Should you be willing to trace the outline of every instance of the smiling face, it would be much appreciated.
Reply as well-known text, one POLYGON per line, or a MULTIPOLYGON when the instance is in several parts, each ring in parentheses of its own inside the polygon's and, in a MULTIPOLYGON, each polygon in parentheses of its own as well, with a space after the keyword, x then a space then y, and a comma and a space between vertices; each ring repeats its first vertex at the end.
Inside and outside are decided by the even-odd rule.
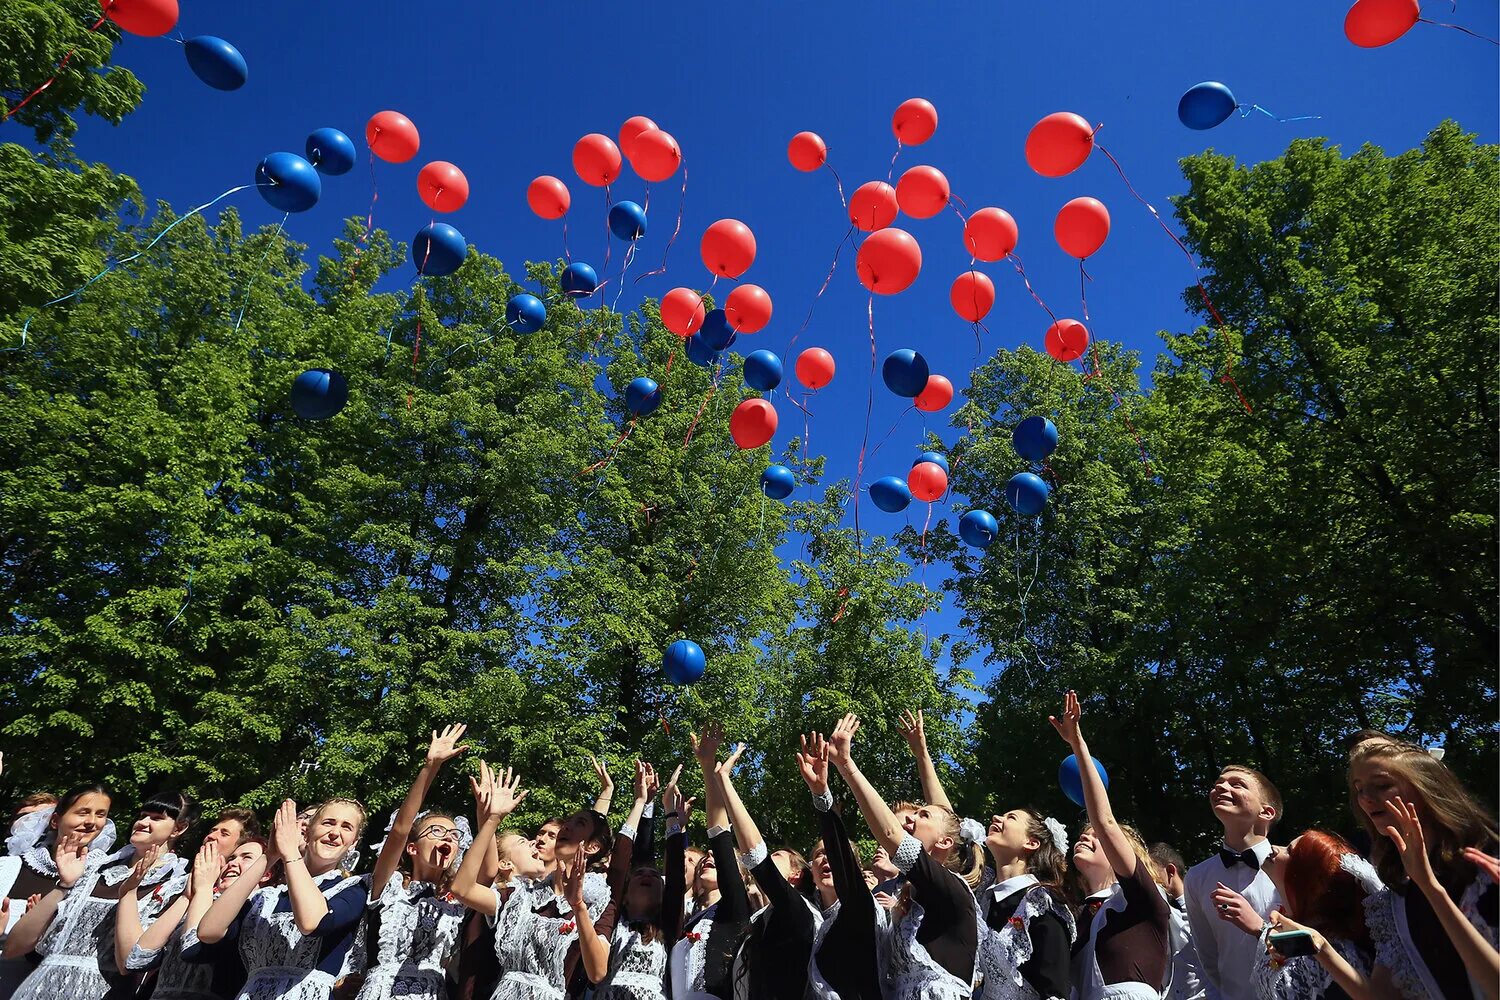
POLYGON ((244 825, 237 819, 220 819, 204 838, 204 844, 213 842, 221 856, 228 856, 240 842, 244 833, 244 825))
POLYGON ((1073 861, 1080 874, 1090 886, 1108 885, 1116 880, 1109 862, 1092 831, 1086 829, 1079 837, 1074 847, 1073 861))
POLYGON ((1268 828, 1275 815, 1275 809, 1263 794, 1254 776, 1246 771, 1235 769, 1228 769, 1221 773, 1209 792, 1210 805, 1219 821, 1227 827, 1240 827, 1263 824, 1268 828))
POLYGON ((132 825, 129 842, 138 851, 143 851, 153 846, 171 844, 185 829, 185 824, 180 824, 178 820, 157 809, 150 809, 139 814, 132 825))
POLYGON ((549 820, 540 827, 534 840, 534 845, 539 858, 546 864, 551 865, 556 859, 556 842, 563 825, 563 821, 549 820))
POLYGON ((810 867, 814 885, 821 893, 834 891, 834 884, 830 859, 824 843, 820 840, 814 847, 811 858, 810 867))
POLYGON ((643 867, 635 870, 626 888, 625 901, 625 911, 629 920, 644 920, 653 919, 660 911, 663 895, 664 885, 662 875, 654 869, 643 867))
POLYGON ((56 831, 59 842, 76 835, 82 837, 87 842, 92 841, 100 832, 109 818, 112 798, 104 793, 90 792, 79 796, 61 815, 55 812, 48 824, 56 831))
POLYGON ((716 864, 711 854, 703 854, 698 861, 693 879, 690 883, 695 898, 701 898, 718 889, 718 878, 716 864))
POLYGON ((695 880, 699 864, 705 855, 702 850, 690 847, 685 849, 683 861, 684 865, 684 884, 687 888, 688 892, 696 895, 695 880))
POLYGON ((553 847, 555 859, 561 861, 572 860, 581 849, 589 858, 598 853, 603 847, 597 840, 597 820, 591 812, 584 810, 574 814, 565 821, 557 834, 553 847))
POLYGON ((508 866, 513 876, 535 879, 543 877, 548 869, 548 864, 542 860, 534 842, 518 834, 508 834, 501 839, 499 849, 502 865, 508 866))
POLYGON ((312 817, 307 829, 308 869, 315 875, 335 869, 358 840, 365 817, 358 807, 348 802, 334 802, 324 806, 312 817))
POLYGON ((1424 803, 1413 785, 1403 775, 1387 767, 1387 757, 1369 756, 1357 761, 1351 768, 1350 781, 1358 807, 1363 811, 1377 832, 1383 832, 1387 827, 1395 825, 1395 818, 1385 806, 1385 802, 1400 797, 1407 803, 1415 805, 1424 822, 1428 819, 1424 803))
POLYGON ((1011 810, 1004 814, 992 816, 985 842, 990 852, 999 863, 1003 864, 1035 852, 1041 845, 1040 841, 1030 833, 1030 829, 1035 820, 1026 810, 1011 810))
POLYGON ((928 854, 936 858, 945 858, 953 849, 956 843, 956 822, 953 813, 939 807, 922 806, 906 818, 904 825, 905 831, 919 841, 928 854))
POLYGON ((450 817, 433 815, 425 817, 417 822, 408 841, 406 852, 412 863, 413 875, 418 881, 434 882, 453 865, 457 858, 459 847, 459 833, 455 822, 450 817))
MULTIPOLYGON (((265 854, 265 847, 257 841, 247 841, 232 850, 214 888, 216 894, 220 893, 233 881, 265 854)), ((270 877, 271 873, 268 869, 262 876, 262 883, 270 877)))

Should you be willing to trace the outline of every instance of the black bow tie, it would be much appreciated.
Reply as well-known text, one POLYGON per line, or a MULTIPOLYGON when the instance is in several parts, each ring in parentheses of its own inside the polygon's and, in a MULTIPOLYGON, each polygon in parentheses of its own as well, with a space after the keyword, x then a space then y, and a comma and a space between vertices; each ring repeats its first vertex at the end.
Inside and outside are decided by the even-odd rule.
POLYGON ((1261 867, 1260 859, 1252 849, 1237 853, 1227 848, 1220 848, 1219 854, 1223 863, 1226 868, 1231 868, 1237 863, 1245 865, 1255 871, 1259 871, 1261 867))

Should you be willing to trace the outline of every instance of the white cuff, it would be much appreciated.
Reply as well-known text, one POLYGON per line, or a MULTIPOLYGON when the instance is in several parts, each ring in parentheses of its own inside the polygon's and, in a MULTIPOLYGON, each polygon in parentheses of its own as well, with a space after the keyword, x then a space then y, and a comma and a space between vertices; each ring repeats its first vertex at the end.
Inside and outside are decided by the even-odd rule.
POLYGON ((666 834, 668 837, 681 834, 684 829, 679 818, 674 817, 668 820, 666 827, 666 834))
POLYGON ((922 854, 924 849, 920 841, 908 833, 901 842, 892 860, 901 874, 906 875, 922 854))
POLYGON ((637 832, 635 828, 627 825, 628 826, 621 826, 617 832, 618 835, 623 836, 633 841, 636 839, 637 832))
POLYGON ((720 834, 729 832, 732 828, 728 826, 721 827, 719 826, 715 826, 708 829, 708 837, 711 839, 720 834))
POLYGON ((741 863, 748 869, 752 869, 767 859, 769 852, 763 839, 749 850, 740 855, 741 863))
POLYGON ((834 801, 830 788, 819 795, 813 795, 813 802, 814 808, 821 812, 828 812, 833 808, 834 801))
POLYGON ((654 817, 654 801, 649 801, 645 804, 642 815, 644 819, 654 817))

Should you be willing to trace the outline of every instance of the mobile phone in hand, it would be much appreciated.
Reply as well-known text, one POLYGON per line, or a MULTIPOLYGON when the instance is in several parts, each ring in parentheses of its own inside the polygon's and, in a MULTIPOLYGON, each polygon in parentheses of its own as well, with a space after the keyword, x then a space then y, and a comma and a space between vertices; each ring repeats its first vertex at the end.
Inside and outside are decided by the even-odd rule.
POLYGON ((1297 930, 1272 933, 1268 936, 1269 943, 1282 955, 1288 958, 1314 955, 1316 950, 1312 936, 1307 930, 1297 930))

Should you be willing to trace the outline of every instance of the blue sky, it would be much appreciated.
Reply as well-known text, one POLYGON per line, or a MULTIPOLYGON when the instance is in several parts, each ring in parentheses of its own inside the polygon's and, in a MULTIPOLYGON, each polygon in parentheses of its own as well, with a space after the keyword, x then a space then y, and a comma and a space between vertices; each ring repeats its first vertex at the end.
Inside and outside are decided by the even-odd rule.
MULTIPOLYGON (((465 209, 445 219, 517 274, 525 261, 560 257, 561 227, 532 216, 523 199, 528 180, 546 172, 565 178, 574 194, 569 233, 574 257, 603 263, 603 191, 587 187, 570 171, 571 146, 587 131, 614 135, 625 117, 645 113, 678 138, 690 169, 683 229, 664 275, 633 287, 655 296, 678 284, 706 287, 697 238, 715 218, 738 217, 756 232, 759 257, 744 279, 767 287, 776 305, 771 326, 736 346, 786 351, 848 225, 828 173, 800 174, 787 165, 786 142, 803 128, 821 133, 848 192, 864 180, 885 177, 894 147, 890 114, 903 99, 920 95, 936 104, 941 122, 930 143, 903 151, 897 170, 925 162, 941 169, 968 206, 1001 205, 1020 223, 1020 253, 1040 293, 1061 316, 1078 313, 1078 265, 1056 248, 1051 222, 1060 205, 1081 194, 1103 199, 1114 219, 1109 241, 1090 261, 1088 300, 1094 333, 1154 356, 1157 330, 1187 328, 1181 297, 1192 269, 1100 155, 1066 179, 1043 179, 1026 168, 1021 147, 1029 127, 1046 113, 1069 109, 1104 127, 1098 138, 1119 158, 1137 189, 1161 209, 1183 187, 1176 160, 1211 146, 1249 163, 1276 156, 1297 136, 1324 136, 1349 151, 1369 141, 1392 153, 1412 147, 1441 119, 1451 116, 1486 142, 1496 141, 1496 47, 1425 23, 1384 49, 1358 50, 1342 34, 1345 4, 1308 0, 1132 4, 1055 0, 1034 3, 418 4, 393 0, 268 0, 245 5, 184 0, 180 30, 225 37, 244 53, 252 75, 242 91, 222 94, 197 82, 174 41, 128 37, 115 54, 148 84, 144 105, 118 128, 87 121, 77 140, 78 152, 137 178, 147 196, 185 208, 245 181, 267 152, 301 149, 310 130, 334 125, 362 144, 364 121, 382 108, 405 112, 422 131, 422 151, 407 165, 378 164, 377 224, 404 241, 431 218, 414 190, 420 164, 446 158, 466 171, 473 193, 465 209), (1181 92, 1203 79, 1224 81, 1238 97, 1286 116, 1321 114, 1321 120, 1284 125, 1256 115, 1203 134, 1181 127, 1174 112, 1181 92)), ((974 362, 974 335, 948 304, 948 284, 968 263, 954 214, 900 222, 924 247, 923 274, 906 293, 874 303, 879 351, 916 347, 961 389, 974 362)), ((847 252, 798 347, 820 345, 835 354, 839 374, 814 402, 811 436, 833 476, 853 475, 870 373, 865 301, 847 252)), ((365 213, 371 194, 364 163, 345 177, 326 179, 321 204, 288 222, 291 236, 324 251, 345 216, 365 213)), ((1008 265, 987 266, 999 292, 984 349, 1040 344, 1047 320, 1008 265)), ((675 221, 679 180, 658 185, 635 273, 654 267, 675 221)), ((906 472, 923 432, 914 412, 901 423, 865 479, 906 472)), ((1496 5, 1428 3, 1425 15, 1497 36, 1496 5)), ((906 404, 877 385, 870 440, 883 436, 906 404)), ((234 200, 252 226, 280 216, 249 190, 234 200)), ((801 415, 783 401, 778 445, 801 430, 801 415)), ((614 197, 641 200, 643 186, 628 171, 614 197)), ((867 504, 861 521, 893 529, 874 508, 867 504)), ((944 611, 931 624, 939 631, 955 619, 944 611)))

